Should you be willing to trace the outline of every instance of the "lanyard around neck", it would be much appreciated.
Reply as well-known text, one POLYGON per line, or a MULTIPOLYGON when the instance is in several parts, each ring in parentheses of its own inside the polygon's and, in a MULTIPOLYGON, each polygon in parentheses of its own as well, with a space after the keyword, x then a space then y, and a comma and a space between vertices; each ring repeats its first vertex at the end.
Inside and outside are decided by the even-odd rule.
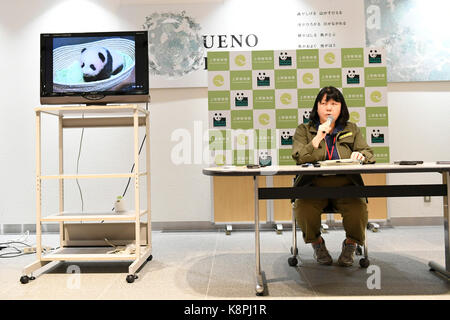
POLYGON ((332 160, 332 156, 335 148, 336 139, 337 135, 336 134, 333 140, 333 144, 332 147, 331 152, 329 151, 328 144, 326 140, 325 138, 325 140, 326 148, 328 156, 328 159, 331 160, 332 160))

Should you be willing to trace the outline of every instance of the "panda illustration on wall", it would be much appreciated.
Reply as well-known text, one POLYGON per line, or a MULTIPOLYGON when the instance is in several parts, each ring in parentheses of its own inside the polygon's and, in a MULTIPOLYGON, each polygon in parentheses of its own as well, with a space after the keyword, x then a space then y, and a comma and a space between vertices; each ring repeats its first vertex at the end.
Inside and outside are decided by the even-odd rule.
POLYGON ((369 63, 370 64, 377 63, 377 64, 382 62, 381 54, 379 53, 377 49, 371 49, 370 48, 368 57, 369 63))
POLYGON ((357 71, 353 70, 348 70, 346 78, 347 80, 347 84, 359 84, 360 82, 360 75, 355 72, 357 71))
POLYGON ((303 118, 303 123, 306 124, 309 122, 311 111, 309 110, 305 110, 303 113, 302 120, 303 118))
POLYGON ((257 81, 257 86, 270 86, 270 77, 264 72, 258 72, 257 81))
POLYGON ((80 59, 83 76, 84 81, 89 82, 102 80, 110 78, 111 76, 119 73, 123 70, 124 66, 124 60, 123 56, 119 53, 113 50, 109 50, 103 47, 92 47, 88 48, 83 48, 81 51, 81 55, 80 59))
POLYGON ((379 129, 372 129, 371 134, 371 142, 374 143, 384 143, 384 133, 379 129))
POLYGON ((243 92, 237 92, 235 95, 235 105, 236 107, 243 106, 248 106, 248 97, 245 96, 243 92))
POLYGON ((293 143, 293 138, 292 134, 288 131, 286 130, 282 130, 281 133, 280 138, 281 136, 281 141, 280 141, 282 146, 287 145, 292 145, 293 143))
POLYGON ((213 118, 213 127, 225 127, 226 125, 226 117, 224 117, 222 113, 218 112, 219 113, 214 113, 213 118))
POLYGON ((286 52, 281 52, 279 56, 279 66, 291 66, 292 64, 292 57, 287 55, 289 54, 286 52))

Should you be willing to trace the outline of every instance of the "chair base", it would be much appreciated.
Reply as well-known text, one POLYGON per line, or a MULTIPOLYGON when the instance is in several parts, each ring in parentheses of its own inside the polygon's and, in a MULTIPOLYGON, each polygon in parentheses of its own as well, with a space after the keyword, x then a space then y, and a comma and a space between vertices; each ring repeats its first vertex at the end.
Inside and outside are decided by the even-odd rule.
MULTIPOLYGON (((292 211, 292 231, 293 237, 292 239, 293 243, 290 249, 292 256, 288 258, 288 262, 289 266, 296 267, 298 264, 298 260, 297 255, 298 257, 297 234, 297 225, 294 211, 292 211)), ((363 246, 357 245, 356 251, 356 255, 363 256, 359 261, 360 268, 366 268, 370 265, 370 261, 368 257, 367 240, 366 240, 363 246)), ((369 229, 369 223, 367 228, 369 229)), ((371 230, 377 232, 372 229, 371 230)), ((367 234, 367 230, 365 233, 367 234)))

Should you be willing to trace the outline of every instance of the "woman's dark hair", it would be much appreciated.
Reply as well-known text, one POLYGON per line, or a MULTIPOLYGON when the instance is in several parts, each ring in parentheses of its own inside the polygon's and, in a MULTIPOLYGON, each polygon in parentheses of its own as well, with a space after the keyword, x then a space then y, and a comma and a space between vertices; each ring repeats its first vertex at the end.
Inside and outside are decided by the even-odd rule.
POLYGON ((330 86, 321 89, 316 98, 312 111, 311 110, 309 121, 314 125, 320 124, 319 116, 317 111, 319 102, 323 99, 324 95, 326 95, 326 102, 332 99, 336 101, 341 103, 341 111, 339 116, 337 120, 336 119, 336 124, 340 124, 344 127, 349 119, 349 112, 343 95, 337 88, 330 86))

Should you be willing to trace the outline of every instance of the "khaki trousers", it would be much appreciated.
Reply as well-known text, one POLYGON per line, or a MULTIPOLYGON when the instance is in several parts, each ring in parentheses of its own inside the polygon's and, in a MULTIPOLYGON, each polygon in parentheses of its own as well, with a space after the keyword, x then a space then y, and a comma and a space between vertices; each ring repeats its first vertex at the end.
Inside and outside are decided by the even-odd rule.
MULTIPOLYGON (((330 201, 337 212, 341 214, 343 218, 343 226, 346 233, 346 237, 356 242, 361 245, 364 245, 365 237, 365 231, 368 220, 368 214, 366 202, 364 198, 344 198, 340 199, 296 199, 294 206, 294 211, 297 222, 302 231, 304 241, 307 243, 316 242, 319 238, 321 234, 320 230, 321 224, 321 214, 330 201)), ((313 180, 313 186, 326 187, 338 187, 352 184, 351 180, 346 175, 334 175, 332 176, 320 176, 313 180)))

